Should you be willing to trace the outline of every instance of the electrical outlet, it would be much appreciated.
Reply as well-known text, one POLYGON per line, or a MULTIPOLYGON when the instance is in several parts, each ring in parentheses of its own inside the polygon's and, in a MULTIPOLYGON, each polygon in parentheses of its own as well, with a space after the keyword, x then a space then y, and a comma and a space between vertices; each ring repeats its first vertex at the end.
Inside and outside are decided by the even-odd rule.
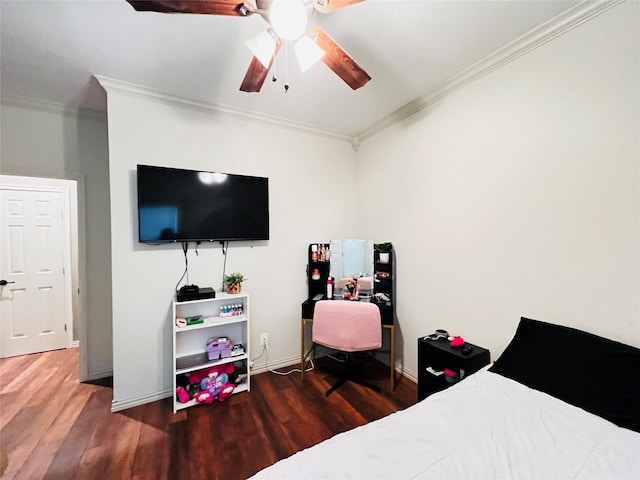
POLYGON ((261 333, 260 336, 260 345, 268 346, 269 342, 269 334, 267 333, 261 333))

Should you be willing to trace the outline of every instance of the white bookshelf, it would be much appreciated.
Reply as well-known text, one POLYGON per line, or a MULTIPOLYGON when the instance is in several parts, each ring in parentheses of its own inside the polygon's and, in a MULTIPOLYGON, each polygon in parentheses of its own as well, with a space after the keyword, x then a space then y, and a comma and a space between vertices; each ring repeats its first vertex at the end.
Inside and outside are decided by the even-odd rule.
POLYGON ((233 394, 250 391, 249 347, 249 295, 244 293, 236 294, 217 293, 215 298, 187 301, 173 301, 173 393, 174 412, 196 405, 195 399, 185 403, 178 402, 175 394, 178 376, 216 365, 243 363, 246 370, 246 376, 240 384, 237 384, 233 394), (240 343, 244 346, 244 353, 226 358, 214 360, 209 360, 206 348, 208 338, 228 337, 234 345, 240 343), (192 317, 200 315, 203 317, 203 323, 180 327, 176 325, 176 319, 192 317), (239 315, 220 316, 221 307, 228 305, 240 305, 243 313, 239 315))

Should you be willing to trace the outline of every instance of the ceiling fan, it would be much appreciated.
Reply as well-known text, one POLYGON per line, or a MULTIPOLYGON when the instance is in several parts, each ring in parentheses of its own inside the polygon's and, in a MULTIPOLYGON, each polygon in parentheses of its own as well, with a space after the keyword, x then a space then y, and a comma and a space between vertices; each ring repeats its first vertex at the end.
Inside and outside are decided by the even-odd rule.
MULTIPOLYGON (((259 92, 284 41, 294 41, 295 52, 303 71, 320 59, 355 91, 366 83, 372 78, 320 27, 307 28, 307 23, 314 11, 328 13, 365 0, 249 0, 242 2, 235 0, 126 0, 136 11, 150 11, 164 13, 183 13, 246 17, 258 13, 270 26, 266 31, 260 32, 254 37, 245 42, 254 55, 239 90, 246 92, 259 92)), ((285 93, 290 87, 285 82, 285 93)))

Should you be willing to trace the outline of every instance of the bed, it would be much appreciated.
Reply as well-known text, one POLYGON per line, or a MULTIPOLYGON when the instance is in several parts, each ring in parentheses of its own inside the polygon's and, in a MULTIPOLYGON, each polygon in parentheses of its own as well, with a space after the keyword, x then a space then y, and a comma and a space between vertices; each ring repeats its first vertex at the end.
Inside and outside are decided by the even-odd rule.
POLYGON ((522 318, 511 342, 495 362, 447 389, 432 395, 420 403, 376 421, 333 437, 317 445, 297 453, 259 472, 252 478, 303 479, 399 479, 422 478, 471 479, 640 479, 640 349, 571 328, 530 319, 522 318))

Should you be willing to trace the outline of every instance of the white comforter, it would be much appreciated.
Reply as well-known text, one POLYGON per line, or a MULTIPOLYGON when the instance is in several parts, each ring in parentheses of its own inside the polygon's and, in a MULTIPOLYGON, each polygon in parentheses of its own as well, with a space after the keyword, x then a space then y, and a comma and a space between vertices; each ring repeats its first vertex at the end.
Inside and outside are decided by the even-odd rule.
POLYGON ((445 391, 433 395, 417 405, 361 427, 343 433, 276 463, 255 475, 254 479, 401 479, 424 478, 463 479, 640 479, 640 433, 620 428, 601 418, 484 369, 445 391))

